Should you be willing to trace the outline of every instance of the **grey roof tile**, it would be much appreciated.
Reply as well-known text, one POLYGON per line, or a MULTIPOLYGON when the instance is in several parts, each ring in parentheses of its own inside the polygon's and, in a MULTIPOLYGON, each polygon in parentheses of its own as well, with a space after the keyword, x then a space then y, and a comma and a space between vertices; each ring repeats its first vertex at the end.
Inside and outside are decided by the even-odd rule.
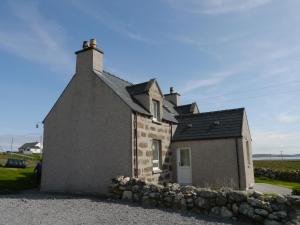
POLYGON ((196 140, 217 138, 240 137, 242 136, 242 126, 244 114, 244 108, 237 108, 239 109, 234 109, 218 111, 202 113, 186 115, 180 115, 176 117, 179 123, 173 137, 173 141, 192 140, 196 140))
MULTIPOLYGON (((151 116, 151 113, 146 110, 143 106, 133 99, 131 95, 135 94, 144 93, 150 87, 149 83, 154 81, 154 79, 151 79, 150 81, 135 85, 116 76, 112 74, 105 71, 102 73, 95 71, 96 75, 104 81, 131 109, 136 112, 146 115, 151 116)), ((172 109, 169 113, 164 107, 163 120, 164 120, 172 122, 177 123, 175 116, 177 114, 173 114, 174 109, 172 109)), ((172 104, 165 100, 164 101, 164 106, 165 104, 167 105, 172 104)))

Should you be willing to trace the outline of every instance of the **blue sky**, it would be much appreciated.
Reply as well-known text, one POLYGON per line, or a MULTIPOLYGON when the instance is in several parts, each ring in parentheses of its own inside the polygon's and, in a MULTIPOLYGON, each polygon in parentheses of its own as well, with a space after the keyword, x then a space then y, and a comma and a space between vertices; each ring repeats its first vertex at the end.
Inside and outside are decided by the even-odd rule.
POLYGON ((142 1, 135 0, 95 1, 2 1, 0 13, 0 89, 2 93, 0 99, 0 146, 6 150, 10 149, 11 138, 14 137, 14 150, 25 141, 38 140, 41 133, 41 128, 35 128, 35 124, 44 118, 74 73, 75 63, 75 51, 81 48, 82 41, 96 37, 99 46, 105 51, 104 64, 105 69, 133 82, 142 82, 153 77, 157 78, 162 89, 166 93, 171 85, 182 95, 182 103, 197 102, 202 112, 241 107, 246 107, 253 139, 254 153, 279 153, 281 149, 286 153, 300 153, 300 106, 299 102, 300 92, 300 16, 299 12, 300 0, 164 0, 142 1))

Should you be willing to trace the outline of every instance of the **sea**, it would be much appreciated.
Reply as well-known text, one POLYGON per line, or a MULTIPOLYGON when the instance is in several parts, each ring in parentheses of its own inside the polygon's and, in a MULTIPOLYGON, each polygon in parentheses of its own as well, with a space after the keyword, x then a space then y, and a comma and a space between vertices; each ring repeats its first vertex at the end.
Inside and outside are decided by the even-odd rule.
POLYGON ((288 157, 282 156, 284 157, 278 156, 271 156, 267 157, 253 157, 253 160, 300 160, 300 156, 294 156, 288 157))

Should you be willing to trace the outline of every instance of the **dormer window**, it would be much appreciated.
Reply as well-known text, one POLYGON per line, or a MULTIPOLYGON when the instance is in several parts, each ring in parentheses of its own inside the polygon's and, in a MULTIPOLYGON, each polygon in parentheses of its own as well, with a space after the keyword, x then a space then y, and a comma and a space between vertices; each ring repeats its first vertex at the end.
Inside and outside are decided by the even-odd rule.
POLYGON ((159 118, 160 110, 159 105, 160 105, 159 101, 155 100, 152 100, 152 109, 153 119, 158 121, 160 117, 159 118))

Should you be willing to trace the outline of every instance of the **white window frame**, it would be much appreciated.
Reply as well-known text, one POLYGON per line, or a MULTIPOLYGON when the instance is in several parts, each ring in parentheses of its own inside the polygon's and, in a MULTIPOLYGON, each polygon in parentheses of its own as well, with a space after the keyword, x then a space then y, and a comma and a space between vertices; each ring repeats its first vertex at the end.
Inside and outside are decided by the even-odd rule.
POLYGON ((152 142, 152 153, 154 156, 154 149, 155 147, 159 148, 157 150, 157 155, 158 153, 157 158, 159 158, 154 160, 154 157, 152 157, 152 161, 153 171, 160 171, 161 163, 161 141, 159 140, 153 139, 152 142), (156 164, 159 166, 155 166, 154 168, 154 164, 156 164))
POLYGON ((157 120, 159 120, 160 112, 160 102, 154 99, 152 99, 152 106, 153 120, 159 121, 157 120))

